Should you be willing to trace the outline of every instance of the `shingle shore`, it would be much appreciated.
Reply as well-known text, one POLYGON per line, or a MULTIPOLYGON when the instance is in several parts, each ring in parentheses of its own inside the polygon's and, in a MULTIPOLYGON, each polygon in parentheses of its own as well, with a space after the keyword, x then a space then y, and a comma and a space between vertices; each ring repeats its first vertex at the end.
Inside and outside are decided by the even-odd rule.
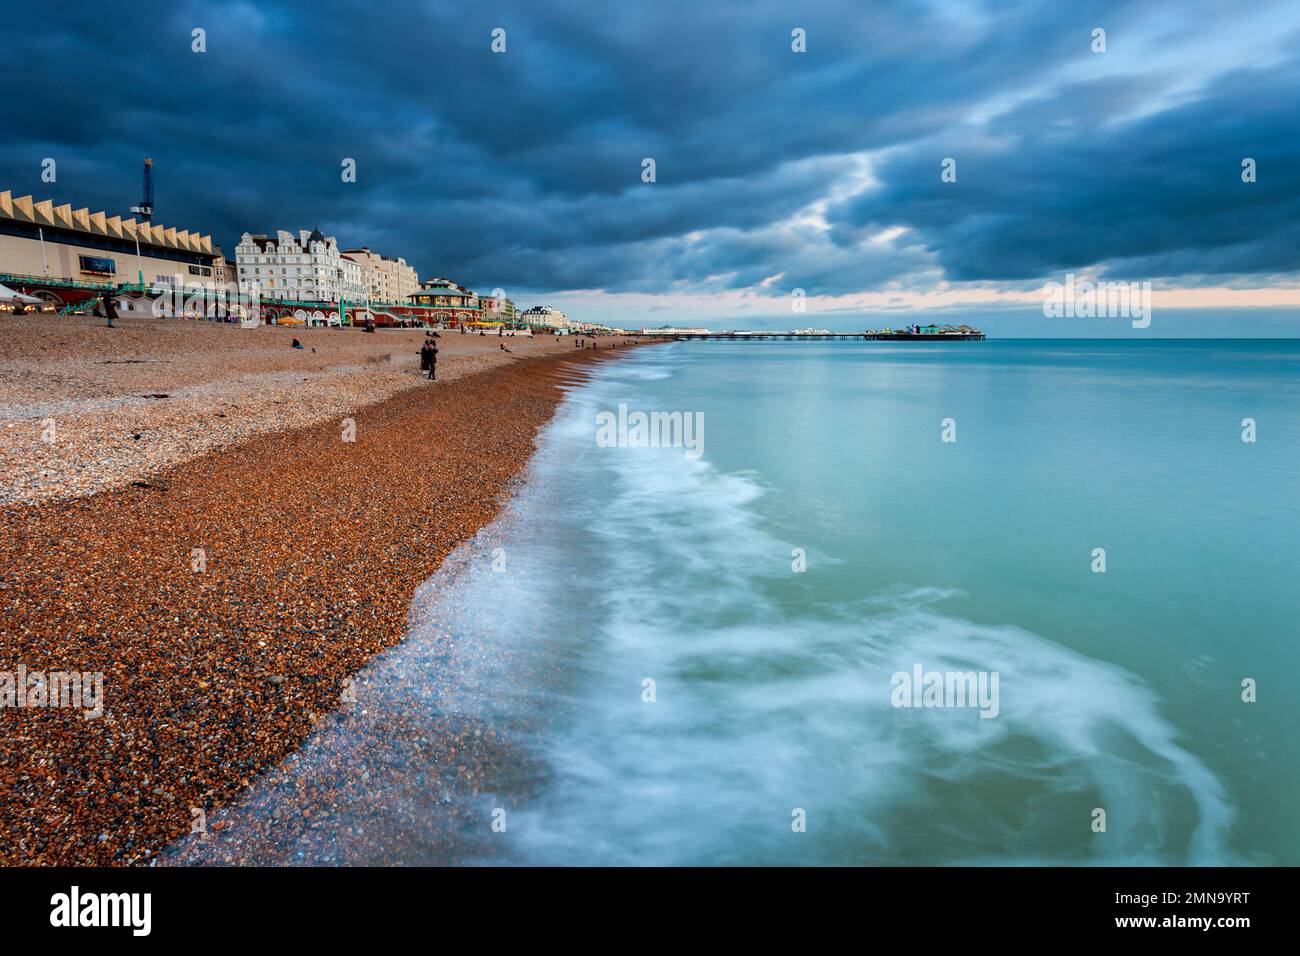
MULTIPOLYGON (((40 315, 0 317, 0 505, 92 494, 136 480, 189 458, 236 444, 257 434, 332 420, 348 409, 376 402, 419 384, 417 356, 424 332, 387 330, 368 335, 354 329, 253 328, 205 322, 124 318, 111 330, 97 319, 40 315), (296 337, 305 348, 290 348, 296 337)), ((526 356, 575 352, 572 341, 442 333, 439 342, 439 379, 449 381, 526 356)))
POLYGON ((83 497, 0 507, 0 670, 71 670, 104 673, 105 715, 92 720, 71 709, 0 709, 0 864, 140 864, 190 827, 193 807, 209 812, 229 802, 258 771, 296 749, 319 719, 337 704, 346 678, 375 654, 402 639, 412 593, 454 547, 496 516, 504 489, 531 456, 535 436, 561 399, 560 385, 579 376, 583 365, 624 351, 575 349, 566 342, 545 355, 538 342, 538 357, 398 392, 394 397, 347 413, 356 421, 355 442, 344 441, 338 421, 252 436, 240 444, 184 461, 141 482, 83 497), (194 571, 196 551, 202 550, 204 570, 194 571))

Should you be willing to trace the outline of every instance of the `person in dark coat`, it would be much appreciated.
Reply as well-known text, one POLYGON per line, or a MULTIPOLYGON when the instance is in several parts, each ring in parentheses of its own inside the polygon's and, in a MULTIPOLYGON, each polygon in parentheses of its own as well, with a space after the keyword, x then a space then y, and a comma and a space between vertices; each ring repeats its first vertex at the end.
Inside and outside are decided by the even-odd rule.
POLYGON ((434 343, 430 342, 426 344, 429 350, 428 378, 432 381, 436 380, 436 366, 438 350, 434 343))
POLYGON ((113 295, 108 292, 104 293, 102 301, 107 323, 107 327, 114 328, 114 320, 117 316, 113 295))
POLYGON ((431 352, 431 343, 427 338, 419 350, 420 364, 420 371, 423 373, 428 371, 431 359, 430 350, 431 352))

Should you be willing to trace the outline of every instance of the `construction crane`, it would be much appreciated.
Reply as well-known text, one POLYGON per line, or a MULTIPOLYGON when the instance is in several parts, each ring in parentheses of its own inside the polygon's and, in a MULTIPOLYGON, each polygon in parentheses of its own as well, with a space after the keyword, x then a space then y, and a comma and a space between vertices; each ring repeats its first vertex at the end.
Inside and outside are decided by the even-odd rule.
POLYGON ((149 222, 152 216, 154 199, 153 193, 152 167, 153 163, 152 158, 145 158, 143 173, 143 198, 139 205, 131 207, 131 212, 139 216, 143 222, 149 222))

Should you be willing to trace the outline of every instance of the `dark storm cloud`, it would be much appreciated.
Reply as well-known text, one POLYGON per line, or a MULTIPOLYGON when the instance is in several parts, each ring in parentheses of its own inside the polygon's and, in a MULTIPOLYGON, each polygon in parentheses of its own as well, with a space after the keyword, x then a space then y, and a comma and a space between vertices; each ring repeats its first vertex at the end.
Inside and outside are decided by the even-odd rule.
POLYGON ((1039 2, 1008 9, 975 3, 604 3, 396 4, 322 0, 311 3, 77 3, 10 6, 5 19, 14 54, 4 66, 6 138, 0 145, 0 187, 122 213, 138 199, 140 160, 155 157, 159 222, 212 233, 229 251, 241 232, 314 227, 407 259, 421 270, 484 287, 666 291, 806 287, 811 295, 958 279, 1031 281, 1061 270, 1117 261, 1142 275, 1271 274, 1296 270, 1296 63, 1233 72, 1199 89, 1185 77, 1204 68, 1195 45, 1243 27, 1218 5, 1039 2), (1103 22, 1111 34, 1114 70, 1107 74, 1088 50, 1089 30, 1103 22), (1122 58, 1141 36, 1166 57, 1149 68, 1122 58), (959 183, 940 189, 938 160, 959 157, 959 183), (1260 183, 1240 185, 1241 156, 1260 159, 1260 183), (808 54, 790 52, 790 29, 807 29, 808 54), (344 184, 339 175, 343 157, 357 159, 358 183, 344 184), (507 29, 508 53, 489 52, 490 32, 507 29), (58 160, 58 183, 40 182, 40 162, 58 160), (207 53, 190 52, 192 29, 207 30, 207 53), (639 181, 645 156, 656 159, 658 182, 639 181), (909 231, 886 243, 869 237, 901 224, 909 231))
POLYGON ((1099 263, 1135 277, 1291 272, 1300 267, 1300 169, 1300 60, 1268 71, 1243 70, 1222 77, 1199 99, 1130 121, 1113 121, 1138 105, 1130 88, 1113 82, 1072 87, 1012 111, 969 140, 949 139, 942 151, 931 141, 894 153, 878 172, 885 186, 834 211, 839 239, 850 242, 861 228, 883 223, 908 225, 923 237, 950 279, 1029 279, 1099 263), (942 184, 937 173, 943 155, 958 159, 957 183, 942 184), (1242 160, 1257 161, 1258 182, 1242 182, 1242 160))

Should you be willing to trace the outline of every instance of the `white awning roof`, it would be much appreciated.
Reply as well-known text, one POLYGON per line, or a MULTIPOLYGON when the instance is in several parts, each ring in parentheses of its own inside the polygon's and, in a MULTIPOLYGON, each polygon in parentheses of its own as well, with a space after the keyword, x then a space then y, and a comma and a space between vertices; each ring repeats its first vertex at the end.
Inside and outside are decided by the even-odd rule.
POLYGON ((45 300, 32 296, 17 292, 0 283, 0 302, 28 304, 42 304, 45 300))

